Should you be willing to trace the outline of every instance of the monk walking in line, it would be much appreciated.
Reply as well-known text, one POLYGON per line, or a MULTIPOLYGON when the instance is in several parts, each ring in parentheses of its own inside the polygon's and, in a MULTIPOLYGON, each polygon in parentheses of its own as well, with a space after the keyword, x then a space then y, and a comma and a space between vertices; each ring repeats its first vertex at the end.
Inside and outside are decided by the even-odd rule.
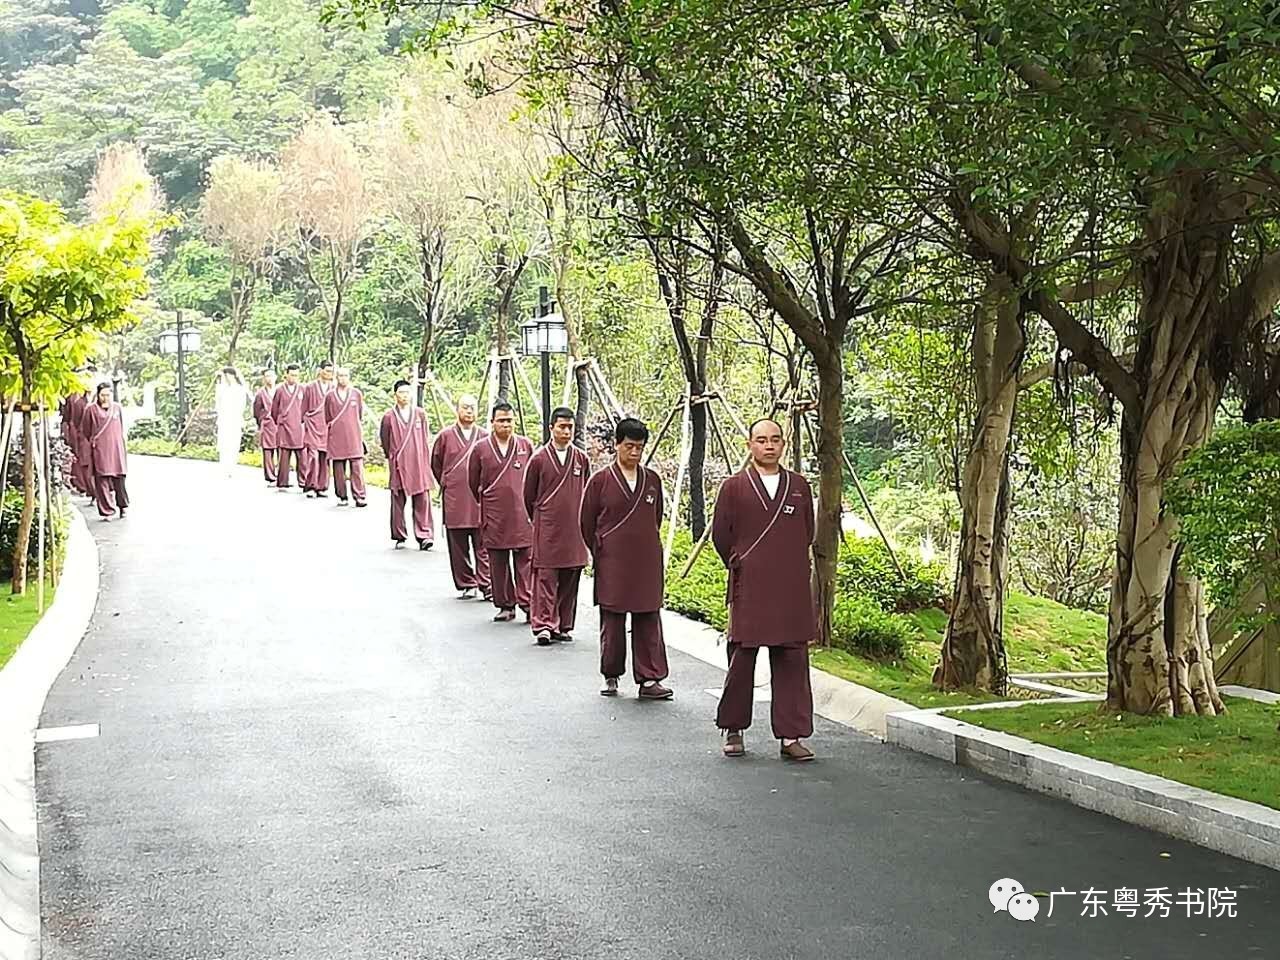
POLYGON ((508 402, 500 401, 493 408, 491 419, 492 431, 487 439, 473 450, 468 467, 468 481, 471 492, 480 504, 480 542, 489 559, 493 603, 498 609, 494 622, 513 622, 517 605, 528 615, 530 608, 530 550, 533 540, 533 530, 524 501, 524 478, 534 449, 528 439, 514 434, 514 410, 508 402))
POLYGON ((85 386, 78 398, 76 420, 76 468, 79 473, 81 488, 91 500, 96 500, 96 479, 94 475, 92 449, 89 436, 85 433, 82 423, 85 411, 96 402, 95 386, 93 382, 96 375, 96 367, 91 364, 86 367, 83 375, 85 386))
POLYGON ((252 411, 257 426, 259 444, 261 451, 264 478, 269 485, 277 481, 277 432, 275 422, 272 416, 272 405, 275 391, 276 375, 273 370, 265 370, 262 375, 261 385, 255 395, 252 411))
POLYGON ((814 535, 813 496, 806 478, 780 465, 785 446, 780 426, 769 418, 754 422, 749 431, 750 465, 724 482, 715 505, 711 539, 729 572, 727 603, 729 607, 728 651, 729 667, 717 713, 717 726, 725 732, 724 755, 739 758, 745 753, 743 733, 751 724, 755 662, 759 647, 769 648, 772 694, 771 717, 773 735, 781 741, 781 758, 793 761, 811 761, 815 755, 801 740, 813 734, 813 708, 807 647, 816 635, 816 620, 810 580, 810 553, 814 535))
POLYGON ((569 642, 575 623, 580 576, 589 558, 579 524, 579 513, 586 484, 590 474, 590 463, 585 453, 573 445, 575 413, 561 406, 552 412, 551 440, 534 454, 524 480, 524 503, 533 524, 531 625, 537 645, 548 646, 552 641, 569 642))
POLYGON ((299 366, 290 363, 285 370, 285 382, 276 389, 272 399, 271 417, 275 427, 279 458, 277 466, 277 490, 290 488, 290 457, 299 475, 299 484, 303 485, 304 466, 302 461, 304 441, 303 412, 303 388, 299 383, 299 366))
POLYGON ((88 493, 82 479, 83 473, 79 448, 79 421, 87 402, 83 391, 72 392, 61 404, 61 435, 72 454, 72 462, 68 480, 73 489, 82 494, 88 493))
POLYGON ((432 486, 428 452, 430 439, 425 411, 412 405, 409 381, 401 379, 394 386, 395 404, 382 418, 380 433, 381 446, 387 460, 391 494, 391 536, 397 549, 401 549, 407 538, 404 513, 407 500, 411 502, 414 534, 421 550, 430 550, 434 538, 431 512, 430 493, 432 486))
POLYGON ((595 601, 600 610, 601 672, 606 681, 600 695, 613 697, 618 694, 618 680, 626 668, 626 619, 631 615, 632 665, 640 699, 669 700, 674 693, 660 682, 669 674, 660 614, 664 588, 664 562, 659 533, 664 507, 662 486, 658 474, 640 464, 650 434, 641 421, 629 417, 619 422, 615 431, 615 463, 591 477, 586 485, 580 515, 581 534, 593 558, 595 601))
POLYGON ((488 556, 479 542, 480 506, 470 489, 468 475, 470 459, 474 449, 488 437, 488 432, 476 425, 477 401, 473 395, 463 395, 458 398, 455 424, 435 437, 431 457, 432 471, 441 491, 442 512, 452 576, 461 599, 472 599, 478 589, 486 600, 491 598, 488 556))
POLYGON ((90 446, 96 487, 96 500, 99 512, 104 521, 110 520, 118 507, 121 519, 125 517, 129 502, 125 483, 127 460, 123 411, 120 405, 112 400, 112 386, 106 382, 97 386, 96 402, 87 406, 81 416, 80 427, 90 446))
POLYGON ((303 457, 301 471, 303 478, 302 484, 307 497, 327 498, 329 482, 329 463, 327 451, 327 425, 325 419, 325 405, 327 397, 333 388, 334 364, 326 359, 319 366, 316 379, 304 388, 302 402, 304 433, 303 457))
POLYGON ((364 414, 363 397, 361 391, 351 385, 349 369, 340 366, 336 372, 336 386, 328 395, 325 402, 325 411, 328 457, 333 469, 334 486, 339 506, 346 506, 349 501, 347 480, 349 472, 351 492, 357 507, 366 506, 366 491, 363 472, 364 446, 362 427, 364 414))

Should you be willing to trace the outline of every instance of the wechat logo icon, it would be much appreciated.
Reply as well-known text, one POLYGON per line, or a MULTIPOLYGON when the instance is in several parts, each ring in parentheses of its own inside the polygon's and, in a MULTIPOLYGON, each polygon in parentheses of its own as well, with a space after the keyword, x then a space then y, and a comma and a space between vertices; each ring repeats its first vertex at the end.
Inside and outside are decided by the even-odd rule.
POLYGON ((989 888, 989 900, 993 907, 995 913, 1005 911, 1018 922, 1034 921, 1039 911, 1039 903, 1036 897, 1025 892, 1021 882, 1008 878, 995 881, 989 888))

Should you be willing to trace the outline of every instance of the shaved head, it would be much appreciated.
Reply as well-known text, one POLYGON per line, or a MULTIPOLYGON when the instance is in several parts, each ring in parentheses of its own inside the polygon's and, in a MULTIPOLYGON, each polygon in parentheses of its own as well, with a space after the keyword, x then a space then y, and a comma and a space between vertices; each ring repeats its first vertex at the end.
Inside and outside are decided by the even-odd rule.
POLYGON ((772 474, 778 471, 781 458, 786 445, 781 426, 771 418, 762 418, 753 422, 750 427, 747 443, 752 461, 757 471, 767 474, 772 474))
POLYGON ((758 429, 762 425, 770 425, 780 433, 782 429, 780 424, 771 418, 766 417, 758 419, 751 424, 748 429, 748 438, 753 437, 758 429))

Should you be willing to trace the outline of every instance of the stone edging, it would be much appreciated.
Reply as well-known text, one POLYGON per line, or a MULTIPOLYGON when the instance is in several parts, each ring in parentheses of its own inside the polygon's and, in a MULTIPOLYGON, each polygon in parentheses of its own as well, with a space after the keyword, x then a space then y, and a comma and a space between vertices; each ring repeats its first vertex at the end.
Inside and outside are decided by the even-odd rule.
POLYGON ((1226 796, 1106 762, 1095 760, 941 715, 941 710, 917 710, 891 714, 887 719, 887 742, 982 772, 1043 793, 1059 796, 1081 807, 1275 869, 1280 869, 1280 811, 1258 804, 1226 796))
POLYGON ((79 510, 72 509, 66 562, 56 599, 0 674, 0 960, 36 960, 40 955, 39 863, 35 795, 34 736, 47 694, 80 642, 90 622, 97 600, 99 583, 98 548, 79 510))

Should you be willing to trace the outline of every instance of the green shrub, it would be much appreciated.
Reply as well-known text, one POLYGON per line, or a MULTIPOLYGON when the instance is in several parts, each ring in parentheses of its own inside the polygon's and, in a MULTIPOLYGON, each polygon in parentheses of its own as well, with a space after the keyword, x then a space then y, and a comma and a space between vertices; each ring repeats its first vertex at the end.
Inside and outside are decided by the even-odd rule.
POLYGON ((219 455, 215 446, 192 444, 180 447, 176 442, 166 439, 144 439, 140 440, 130 437, 127 447, 129 453, 139 455, 174 457, 216 462, 219 455))
POLYGON ((900 551, 897 556, 905 577, 905 583, 895 569, 887 549, 879 539, 847 537, 841 542, 837 575, 837 595, 843 597, 862 597, 872 599, 881 610, 905 613, 929 607, 941 606, 947 601, 943 567, 940 563, 925 564, 900 551))
MULTIPOLYGON (((21 489, 11 487, 4 492, 3 518, 0 522, 0 579, 7 580, 12 578, 13 566, 12 561, 19 523, 24 501, 21 489)), ((55 496, 52 501, 55 534, 52 549, 46 556, 46 563, 60 567, 65 556, 65 548, 70 522, 70 508, 63 496, 55 496)), ((28 547, 29 571, 34 571, 37 563, 39 542, 37 528, 33 525, 28 547)), ((39 514, 37 509, 34 523, 39 523, 39 514)), ((29 572, 29 576, 34 577, 34 572, 29 572)), ((47 542, 46 550, 51 546, 47 542)))
POLYGON ((687 577, 680 579, 679 574, 687 560, 693 545, 692 536, 686 531, 677 531, 673 546, 671 565, 666 578, 665 602, 667 608, 697 621, 707 623, 721 630, 727 628, 727 608, 725 602, 727 586, 727 572, 710 543, 703 550, 687 577))
POLYGON ((163 439, 167 439, 167 431, 160 418, 149 417, 136 420, 129 427, 129 440, 131 444, 137 441, 163 439))
POLYGON ((833 609, 832 628, 832 645, 847 652, 874 659, 891 659, 900 657, 905 653, 908 643, 922 639, 922 633, 914 621, 904 615, 885 612, 867 597, 839 597, 833 609))

